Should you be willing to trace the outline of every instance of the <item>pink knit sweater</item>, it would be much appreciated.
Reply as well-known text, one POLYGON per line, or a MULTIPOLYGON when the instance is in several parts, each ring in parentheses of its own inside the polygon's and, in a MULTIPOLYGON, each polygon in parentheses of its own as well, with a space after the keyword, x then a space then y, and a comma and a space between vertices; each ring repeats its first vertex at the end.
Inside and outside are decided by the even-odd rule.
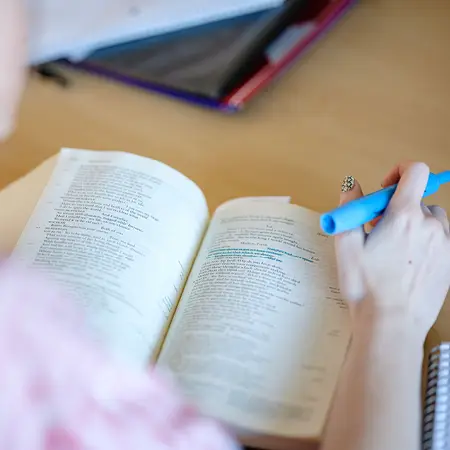
POLYGON ((150 368, 147 372, 132 371, 109 358, 106 352, 93 343, 84 327, 81 315, 60 293, 29 273, 24 274, 9 264, 3 263, 0 267, 0 357, 3 362, 0 372, 0 450, 230 450, 238 447, 216 423, 197 414, 195 410, 185 403, 165 376, 150 368))

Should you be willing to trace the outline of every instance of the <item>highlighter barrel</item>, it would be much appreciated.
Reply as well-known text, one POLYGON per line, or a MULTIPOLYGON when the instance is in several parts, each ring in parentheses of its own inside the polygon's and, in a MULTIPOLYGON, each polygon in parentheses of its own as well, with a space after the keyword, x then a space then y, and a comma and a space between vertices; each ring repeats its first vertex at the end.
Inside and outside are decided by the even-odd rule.
MULTIPOLYGON (((398 185, 393 185, 360 198, 352 201, 322 215, 320 219, 321 228, 327 235, 336 235, 359 227, 381 215, 387 207, 398 185)), ((445 182, 449 182, 449 172, 444 172, 440 174, 430 173, 429 179, 424 193, 424 197, 431 195, 438 191, 440 185, 445 182)))

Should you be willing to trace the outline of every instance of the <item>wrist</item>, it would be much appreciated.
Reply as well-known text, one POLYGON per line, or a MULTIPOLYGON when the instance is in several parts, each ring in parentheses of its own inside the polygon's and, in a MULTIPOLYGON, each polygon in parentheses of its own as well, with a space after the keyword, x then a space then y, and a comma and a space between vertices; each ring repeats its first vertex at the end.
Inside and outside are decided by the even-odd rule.
POLYGON ((354 339, 362 340, 368 342, 384 347, 394 345, 398 347, 404 346, 411 350, 415 348, 422 350, 428 331, 425 326, 418 322, 409 314, 404 311, 387 311, 378 309, 373 307, 373 302, 367 301, 363 301, 356 309, 354 316, 353 327, 353 335, 354 339))
MULTIPOLYGON (((420 384, 420 379, 422 375, 422 368, 424 353, 424 336, 416 331, 409 320, 400 320, 391 316, 383 316, 370 321, 356 323, 354 327, 350 352, 351 357, 363 361, 367 376, 371 379, 383 379, 385 384, 389 384, 382 374, 394 378, 396 384, 401 379, 420 384)), ((394 389, 399 389, 398 384, 394 389)))

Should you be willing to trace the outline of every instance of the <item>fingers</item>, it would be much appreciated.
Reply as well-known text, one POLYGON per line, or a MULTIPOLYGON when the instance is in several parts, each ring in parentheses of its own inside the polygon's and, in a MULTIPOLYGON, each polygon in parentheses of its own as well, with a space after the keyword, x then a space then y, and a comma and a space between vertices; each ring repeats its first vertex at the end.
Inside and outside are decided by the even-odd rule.
MULTIPOLYGON (((344 178, 341 188, 340 201, 340 206, 351 201, 355 200, 364 196, 361 187, 359 183, 353 176, 348 176, 344 178)), ((346 238, 349 236, 354 236, 361 235, 365 238, 364 232, 364 228, 362 226, 352 231, 343 234, 340 236, 346 238)))
MULTIPOLYGON (((406 171, 410 169, 412 165, 418 164, 422 164, 411 161, 405 161, 400 163, 390 170, 390 171, 384 178, 381 184, 382 189, 393 185, 399 183, 400 179, 405 175, 406 171)), ((383 217, 380 216, 373 220, 370 224, 373 229, 383 217)), ((395 205, 396 202, 393 198, 390 203, 395 205)), ((402 202, 400 207, 404 207, 402 204, 402 202)))
POLYGON ((390 211, 398 211, 403 210, 408 207, 414 207, 421 208, 421 203, 424 191, 428 182, 430 172, 428 167, 425 163, 411 163, 401 164, 394 169, 385 179, 386 183, 395 180, 398 175, 399 177, 398 186, 390 202, 388 209, 390 211))
MULTIPOLYGON (((429 208, 429 207, 422 203, 421 202, 421 207, 422 211, 426 217, 427 216, 432 217, 432 214, 429 208)), ((379 216, 371 221, 370 224, 371 228, 373 228, 379 223, 383 216, 379 216)))
POLYGON ((352 176, 346 176, 342 182, 341 187, 340 201, 340 205, 347 203, 350 201, 354 200, 363 196, 362 190, 357 180, 352 176))
MULTIPOLYGON (((344 178, 341 188, 340 205, 341 205, 357 199, 364 196, 363 192, 359 183, 353 176, 348 176, 344 178)), ((365 237, 364 228, 363 226, 354 230, 350 233, 345 233, 342 235, 346 237, 350 234, 354 240, 359 239, 359 237, 357 238, 354 236, 361 235, 363 236, 362 243, 364 243, 365 237)))
MULTIPOLYGON (((335 244, 338 267, 338 271, 342 293, 350 301, 356 301, 364 298, 365 292, 364 281, 359 267, 359 263, 363 251, 365 239, 365 233, 363 227, 358 228, 339 235, 335 238, 335 244)), ((352 177, 346 177, 343 182, 340 200, 341 205, 363 196, 362 190, 358 182, 352 177)))
POLYGON ((414 162, 410 161, 405 161, 400 163, 390 170, 390 171, 384 178, 381 184, 382 188, 385 188, 398 183, 402 175, 408 166, 412 164, 414 162))
POLYGON ((429 206, 428 209, 433 217, 439 221, 442 225, 446 233, 449 234, 450 227, 448 217, 446 211, 442 208, 438 206, 434 205, 433 206, 429 206))
POLYGON ((433 215, 431 211, 429 206, 428 206, 423 203, 421 203, 421 208, 424 215, 429 217, 433 217, 433 215))
POLYGON ((378 216, 378 217, 374 219, 370 222, 370 226, 373 228, 379 223, 382 218, 382 216, 378 216))

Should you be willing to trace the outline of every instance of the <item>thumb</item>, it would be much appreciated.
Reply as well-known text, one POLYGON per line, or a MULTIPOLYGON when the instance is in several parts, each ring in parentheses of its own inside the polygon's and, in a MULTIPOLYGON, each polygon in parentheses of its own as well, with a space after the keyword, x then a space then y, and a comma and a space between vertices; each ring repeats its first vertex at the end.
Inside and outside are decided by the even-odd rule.
MULTIPOLYGON (((355 229, 338 235, 335 239, 335 245, 339 280, 342 293, 348 301, 358 301, 364 298, 365 294, 365 285, 361 265, 362 256, 366 235, 362 226, 355 229)), ((362 188, 353 176, 346 176, 342 184, 340 202, 341 205, 353 200, 357 199, 363 196, 362 188)))

